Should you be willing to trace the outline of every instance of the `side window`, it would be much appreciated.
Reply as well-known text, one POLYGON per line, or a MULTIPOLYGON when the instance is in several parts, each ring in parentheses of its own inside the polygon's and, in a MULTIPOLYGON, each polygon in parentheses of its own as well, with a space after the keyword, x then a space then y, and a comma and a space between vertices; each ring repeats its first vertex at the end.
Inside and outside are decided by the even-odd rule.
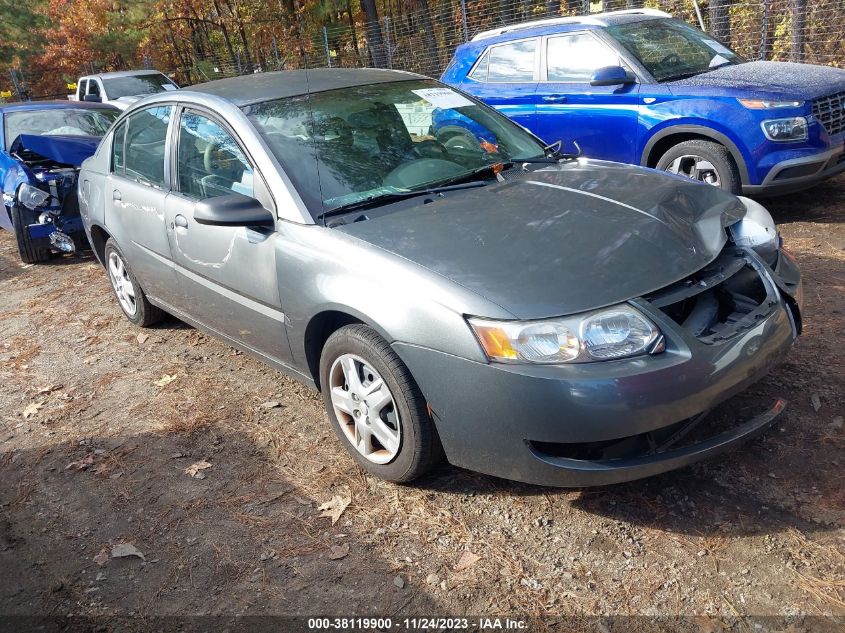
POLYGON ((169 119, 171 114, 172 106, 158 106, 142 110, 132 115, 128 118, 125 142, 125 172, 126 176, 154 186, 158 188, 165 187, 164 169, 166 142, 169 119))
POLYGON ((125 144, 124 144, 126 128, 126 121, 123 120, 116 129, 113 135, 112 154, 112 173, 124 174, 125 165, 125 144))
POLYGON ((87 94, 99 96, 100 94, 100 89, 97 80, 91 79, 88 83, 88 92, 87 94))
POLYGON ((469 74, 469 77, 478 81, 487 82, 488 68, 490 53, 489 48, 483 55, 475 67, 469 74))
POLYGON ((87 88, 88 80, 84 79, 79 82, 78 87, 78 94, 81 101, 83 98, 87 93, 87 88))
POLYGON ((252 197, 254 193, 253 178, 255 173, 234 138, 220 125, 206 116, 195 112, 185 111, 181 117, 179 129, 177 172, 179 191, 187 196, 198 200, 236 193, 252 197))
POLYGON ((494 47, 490 49, 487 76, 487 82, 530 82, 534 80, 535 55, 537 40, 524 40, 494 47))
POLYGON ((564 36, 552 37, 547 40, 546 60, 548 81, 557 82, 580 83, 589 82, 595 70, 603 67, 621 64, 619 56, 608 47, 593 36, 586 33, 578 33, 564 36))

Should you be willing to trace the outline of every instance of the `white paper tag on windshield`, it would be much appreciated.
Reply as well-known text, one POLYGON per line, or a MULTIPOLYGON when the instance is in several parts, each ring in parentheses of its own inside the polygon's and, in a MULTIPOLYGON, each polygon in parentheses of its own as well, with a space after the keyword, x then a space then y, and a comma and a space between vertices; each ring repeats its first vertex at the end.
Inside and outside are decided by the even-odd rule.
POLYGON ((473 102, 456 92, 448 88, 430 88, 426 89, 411 90, 412 92, 436 107, 445 109, 472 106, 473 102))
POLYGON ((163 84, 162 87, 165 91, 171 91, 176 90, 176 87, 171 84, 163 84))
POLYGON ((724 55, 732 55, 732 51, 722 44, 715 40, 707 39, 703 39, 703 42, 714 51, 719 54, 724 55))

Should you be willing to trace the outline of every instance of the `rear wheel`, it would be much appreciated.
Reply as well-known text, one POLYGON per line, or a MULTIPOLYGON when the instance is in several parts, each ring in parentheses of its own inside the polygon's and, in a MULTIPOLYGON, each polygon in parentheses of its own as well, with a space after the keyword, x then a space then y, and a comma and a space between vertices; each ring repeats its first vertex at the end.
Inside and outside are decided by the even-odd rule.
POLYGON ((141 327, 147 327, 156 323, 162 319, 164 315, 163 311, 150 303, 140 285, 128 266, 122 252, 113 239, 109 238, 106 243, 104 255, 106 270, 114 292, 120 306, 126 317, 132 322, 141 327))
POLYGON ((385 340, 369 327, 362 325, 350 325, 340 329, 330 336, 324 347, 320 363, 320 378, 325 407, 334 430, 358 464, 372 474, 382 479, 395 482, 408 482, 424 474, 441 458, 442 449, 424 399, 408 369, 385 340))
POLYGON ((50 259, 51 253, 50 249, 46 247, 34 244, 27 230, 27 226, 35 221, 34 213, 17 205, 13 205, 10 210, 10 214, 16 238, 18 248, 20 256, 23 262, 29 264, 41 263, 50 259))
POLYGON ((736 194, 741 193, 741 182, 736 164, 727 148, 716 142, 700 140, 692 140, 679 143, 671 148, 659 158, 656 168, 718 187, 736 194))

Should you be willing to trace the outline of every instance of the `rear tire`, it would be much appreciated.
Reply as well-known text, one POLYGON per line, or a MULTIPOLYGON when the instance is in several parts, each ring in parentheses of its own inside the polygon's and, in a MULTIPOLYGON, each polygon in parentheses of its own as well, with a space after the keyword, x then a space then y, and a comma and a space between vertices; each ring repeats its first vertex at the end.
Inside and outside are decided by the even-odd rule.
POLYGON ((33 243, 27 231, 26 227, 34 221, 33 212, 14 204, 10 210, 11 219, 14 229, 17 244, 20 256, 23 262, 29 264, 41 263, 50 259, 51 253, 50 249, 42 246, 38 246, 33 243))
POLYGON ((125 257, 113 238, 109 238, 105 244, 104 257, 104 265, 119 305, 125 316, 133 323, 141 327, 148 327, 162 320, 165 313, 159 308, 150 303, 136 278, 129 267, 125 257))
POLYGON ((712 185, 735 194, 739 194, 743 191, 738 168, 728 149, 724 146, 716 142, 700 140, 692 140, 679 143, 671 148, 661 156, 655 168, 680 175, 712 185))
POLYGON ((336 434, 358 464, 372 475, 391 482, 409 482, 429 471, 442 457, 442 448, 425 400, 409 370, 385 340, 369 326, 357 324, 343 327, 332 334, 325 344, 320 361, 320 381, 325 407, 331 424, 336 434), (354 368, 354 378, 350 378, 349 368, 354 368))

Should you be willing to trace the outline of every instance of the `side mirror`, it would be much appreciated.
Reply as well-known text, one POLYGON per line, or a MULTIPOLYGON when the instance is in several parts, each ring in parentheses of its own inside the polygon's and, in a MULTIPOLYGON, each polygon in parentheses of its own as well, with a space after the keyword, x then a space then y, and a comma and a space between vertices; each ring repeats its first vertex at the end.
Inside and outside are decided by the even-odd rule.
POLYGON ((227 195, 214 197, 198 202, 194 210, 194 219, 198 224, 237 227, 235 226, 262 226, 273 227, 275 223, 275 218, 272 212, 267 210, 257 199, 240 194, 235 193, 227 195))
POLYGON ((629 84, 635 82, 635 78, 632 73, 620 66, 608 66, 596 70, 591 79, 590 85, 595 86, 609 86, 629 84))
POLYGON ((102 98, 98 95, 91 94, 86 94, 82 99, 86 102, 93 102, 100 103, 102 102, 102 98))

